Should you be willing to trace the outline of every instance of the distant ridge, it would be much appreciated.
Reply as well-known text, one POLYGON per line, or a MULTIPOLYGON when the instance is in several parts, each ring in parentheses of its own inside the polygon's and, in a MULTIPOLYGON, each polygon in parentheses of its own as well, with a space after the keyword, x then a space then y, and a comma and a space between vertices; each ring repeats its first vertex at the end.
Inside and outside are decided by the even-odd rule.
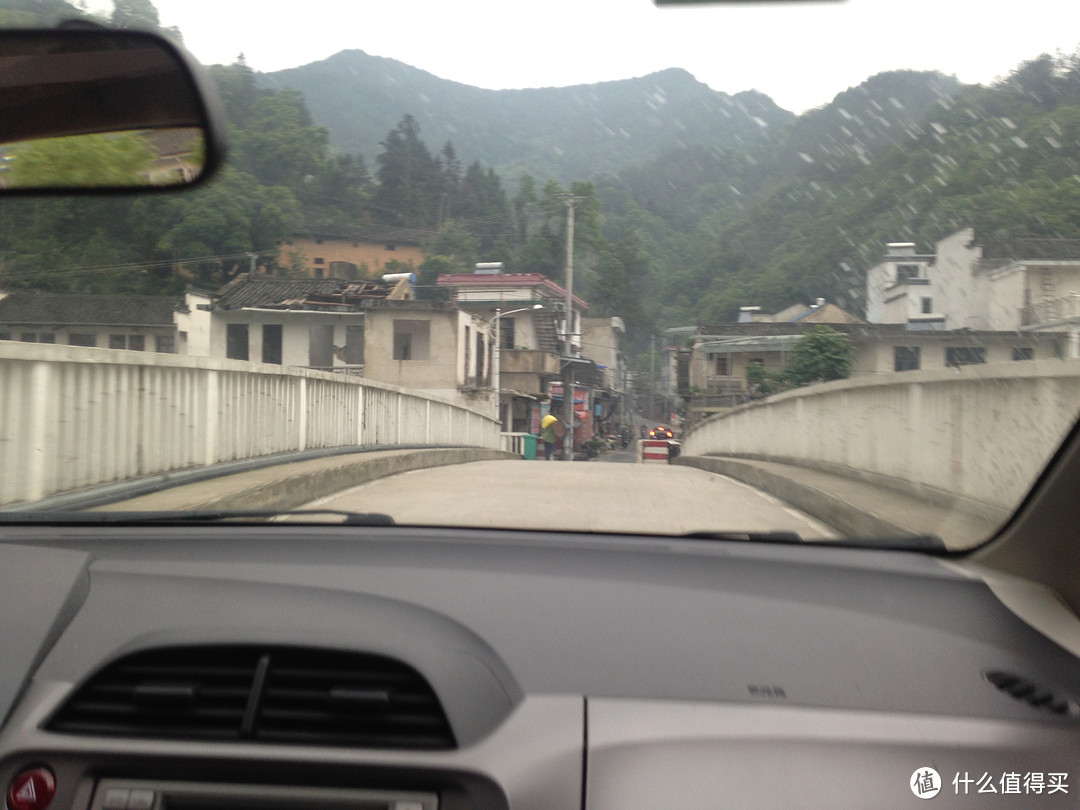
POLYGON ((274 89, 290 88, 302 91, 314 120, 329 129, 335 148, 362 155, 371 163, 387 133, 408 113, 420 124, 422 138, 434 151, 450 140, 463 165, 478 159, 511 182, 524 173, 565 181, 593 176, 655 157, 673 146, 718 145, 741 149, 796 118, 762 93, 751 91, 730 95, 712 90, 683 69, 673 68, 637 78, 568 87, 513 90, 487 90, 447 80, 389 58, 373 56, 359 50, 347 50, 309 65, 257 76, 259 86, 274 89))

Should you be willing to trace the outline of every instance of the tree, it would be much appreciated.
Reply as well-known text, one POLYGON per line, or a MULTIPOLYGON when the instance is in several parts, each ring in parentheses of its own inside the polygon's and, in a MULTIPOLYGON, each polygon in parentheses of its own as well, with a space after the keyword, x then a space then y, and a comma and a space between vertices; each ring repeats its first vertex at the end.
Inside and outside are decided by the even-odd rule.
POLYGON ((178 41, 182 41, 182 34, 177 27, 161 28, 159 12, 150 0, 114 0, 114 8, 110 20, 113 25, 119 27, 154 31, 166 34, 178 41))
POLYGON ((328 159, 329 137, 326 128, 314 126, 301 94, 292 90, 283 90, 272 94, 260 96, 252 102, 244 129, 235 136, 236 165, 254 175, 263 185, 284 185, 295 190, 313 180, 328 159))
POLYGON ((442 167, 419 137, 420 127, 412 115, 406 115, 381 143, 383 150, 376 158, 377 167, 376 176, 378 183, 373 202, 376 219, 387 224, 410 227, 425 227, 437 224, 443 181, 442 167))
POLYGON ((849 337, 845 334, 824 325, 818 325, 812 327, 797 340, 792 350, 790 363, 785 372, 785 377, 795 386, 802 386, 814 383, 847 378, 851 374, 854 350, 849 337))

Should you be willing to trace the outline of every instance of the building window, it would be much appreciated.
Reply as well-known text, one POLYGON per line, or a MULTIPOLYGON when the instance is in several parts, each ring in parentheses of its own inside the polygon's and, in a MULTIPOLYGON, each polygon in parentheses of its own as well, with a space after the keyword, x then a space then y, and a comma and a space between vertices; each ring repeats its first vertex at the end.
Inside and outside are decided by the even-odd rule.
POLYGON ((905 264, 903 265, 897 265, 896 272, 897 284, 905 283, 913 279, 919 278, 919 265, 911 264, 905 264))
POLYGON ((324 278, 324 267, 314 267, 314 276, 317 278, 324 278))
POLYGON ((932 299, 924 296, 921 300, 921 314, 932 314, 932 299))
POLYGON ((425 361, 429 359, 430 343, 430 322, 425 320, 416 320, 394 319, 393 324, 393 360, 418 360, 425 361))
POLYGON ((323 265, 325 264, 324 257, 317 257, 315 258, 314 259, 314 264, 317 265, 323 265))
POLYGON ((11 341, 11 332, 0 332, 0 340, 11 341))
POLYGON ((262 328, 262 362, 270 364, 282 364, 282 348, 283 326, 280 324, 264 324, 262 328))
POLYGON ((68 345, 88 347, 96 347, 97 341, 95 333, 70 333, 68 339, 68 345))
POLYGON ((730 376, 730 372, 729 357, 717 355, 714 360, 715 364, 715 376, 730 376))
POLYGON ((1012 360, 1017 361, 1034 360, 1034 349, 1031 347, 1014 347, 1012 351, 1012 360))
POLYGON ((471 328, 466 325, 464 333, 464 361, 465 377, 473 376, 469 373, 472 371, 471 362, 471 328))
POLYGON ((55 344, 56 340, 56 333, 48 332, 46 333, 40 333, 38 336, 38 342, 40 343, 55 344))
POLYGON ((145 351, 145 335, 130 335, 128 338, 128 349, 135 351, 145 351))
POLYGON ((395 251, 396 249, 396 245, 394 244, 386 244, 384 248, 388 251, 395 251))
POLYGON ((506 318, 500 317, 498 321, 499 327, 499 344, 501 349, 513 349, 515 346, 515 318, 506 318))
POLYGON ((475 338, 476 348, 476 373, 478 378, 485 379, 485 367, 484 336, 482 332, 477 330, 475 338))
POLYGON ((126 336, 121 334, 109 334, 109 348, 115 350, 123 350, 127 348, 126 336))
POLYGON ((230 359, 245 360, 249 360, 249 353, 248 324, 227 324, 226 337, 226 357, 230 359))
POLYGON ((896 346, 894 349, 894 371, 901 372, 899 371, 920 370, 920 347, 914 346, 896 346))
POLYGON ((345 363, 349 365, 362 365, 364 362, 364 327, 361 325, 348 325, 346 329, 345 363))
POLYGON ((20 334, 20 342, 37 342, 37 337, 36 333, 30 332, 24 332, 20 334))
POLYGON ((325 368, 334 367, 334 350, 333 339, 334 329, 333 325, 316 325, 309 327, 309 367, 325 368))
POLYGON ((949 367, 957 367, 965 365, 978 364, 984 364, 986 361, 986 352, 984 348, 976 347, 948 347, 946 350, 946 365, 949 367))
POLYGON ((156 335, 154 340, 155 342, 155 351, 159 353, 176 353, 176 347, 174 335, 156 335))

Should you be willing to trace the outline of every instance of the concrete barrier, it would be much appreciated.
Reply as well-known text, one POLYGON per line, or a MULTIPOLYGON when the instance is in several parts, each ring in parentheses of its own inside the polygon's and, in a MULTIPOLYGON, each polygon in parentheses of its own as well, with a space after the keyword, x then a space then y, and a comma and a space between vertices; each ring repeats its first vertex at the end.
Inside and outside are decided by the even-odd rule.
POLYGON ((669 444, 667 440, 654 440, 646 439, 639 441, 638 452, 638 461, 641 463, 668 463, 669 459, 669 444))
POLYGON ((360 378, 300 368, 189 356, 0 341, 0 456, 0 506, 37 501, 53 495, 152 475, 246 459, 320 448, 407 445, 463 445, 498 449, 500 425, 489 416, 428 395, 360 378))
POLYGON ((957 498, 997 508, 1012 508, 1021 500, 1075 421, 1080 407, 1080 360, 1045 360, 996 364, 858 378, 797 389, 714 416, 692 430, 684 440, 683 454, 691 456, 719 455, 773 460, 851 474, 855 477, 880 476, 926 498, 957 498))

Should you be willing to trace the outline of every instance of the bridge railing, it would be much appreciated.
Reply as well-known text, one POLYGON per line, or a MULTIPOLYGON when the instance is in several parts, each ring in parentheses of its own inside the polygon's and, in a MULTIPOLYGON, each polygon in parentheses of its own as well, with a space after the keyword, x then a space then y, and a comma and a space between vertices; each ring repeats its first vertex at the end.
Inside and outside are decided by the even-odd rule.
POLYGON ((945 494, 999 507, 1012 507, 1020 501, 1076 420, 1080 405, 1080 360, 1044 360, 966 366, 956 369, 904 372, 856 378, 797 389, 708 418, 685 437, 683 455, 725 455, 763 458, 887 478, 915 489, 925 486, 945 494))
POLYGON ((0 341, 0 506, 40 500, 51 495, 163 473, 286 452, 360 445, 464 445, 499 448, 499 424, 488 416, 433 397, 349 375, 210 358, 0 341))

